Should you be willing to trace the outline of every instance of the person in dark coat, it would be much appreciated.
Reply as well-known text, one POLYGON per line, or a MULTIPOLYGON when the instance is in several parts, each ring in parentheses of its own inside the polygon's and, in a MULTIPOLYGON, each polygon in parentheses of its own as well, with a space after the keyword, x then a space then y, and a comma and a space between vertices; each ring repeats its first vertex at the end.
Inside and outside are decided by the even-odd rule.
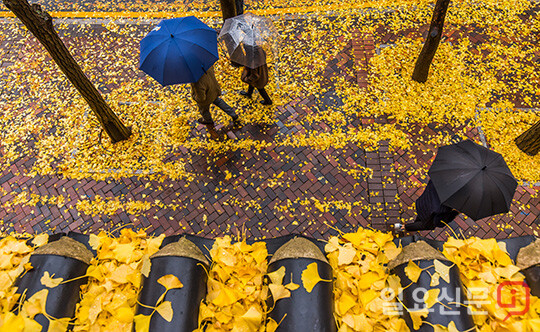
MULTIPOLYGON (((271 105, 272 101, 264 87, 267 85, 269 76, 268 69, 266 62, 266 55, 264 51, 261 47, 249 47, 243 46, 244 52, 257 59, 257 63, 261 63, 263 64, 255 68, 251 68, 244 66, 241 76, 241 80, 249 85, 247 91, 241 91, 240 94, 249 98, 251 98, 255 88, 256 88, 263 99, 260 104, 267 105, 271 105)), ((232 61, 232 65, 237 67, 241 65, 232 61)))
POLYGON ((202 117, 198 121, 199 123, 207 125, 213 125, 214 123, 211 116, 210 109, 210 105, 213 104, 217 106, 232 118, 235 123, 238 122, 238 116, 233 108, 220 98, 221 90, 216 78, 215 75, 213 66, 208 69, 208 71, 195 83, 191 83, 192 91, 192 97, 198 105, 199 111, 202 117))
POLYGON ((432 181, 430 180, 421 196, 416 201, 416 205, 417 217, 414 223, 400 225, 401 231, 410 231, 433 230, 437 227, 444 227, 454 219, 459 213, 459 212, 449 207, 442 205, 432 181))

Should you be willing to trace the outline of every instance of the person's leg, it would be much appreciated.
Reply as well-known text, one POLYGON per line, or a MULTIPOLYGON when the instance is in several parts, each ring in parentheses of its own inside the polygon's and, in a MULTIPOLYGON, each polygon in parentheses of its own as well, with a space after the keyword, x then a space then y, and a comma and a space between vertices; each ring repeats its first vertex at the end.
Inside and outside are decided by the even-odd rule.
POLYGON ((212 103, 214 104, 221 109, 227 114, 232 117, 233 120, 237 120, 238 119, 238 115, 236 114, 234 109, 224 101, 220 98, 219 97, 212 103))
POLYGON ((249 98, 251 98, 254 90, 254 87, 250 85, 249 86, 247 92, 243 91, 240 92, 240 94, 249 98))
POLYGON ((199 105, 199 111, 202 117, 202 118, 198 120, 200 123, 205 124, 213 124, 213 122, 210 111, 210 105, 207 105, 203 106, 199 105))
POLYGON ((434 230, 435 228, 433 224, 433 220, 420 220, 417 218, 414 223, 405 224, 405 230, 410 232, 411 231, 434 230))
POLYGON ((242 15, 244 11, 244 0, 235 0, 236 14, 238 15, 242 15))
POLYGON ((256 89, 258 90, 260 94, 263 99, 263 102, 262 100, 261 104, 266 105, 270 105, 272 104, 272 100, 270 98, 268 94, 264 88, 260 88, 262 89, 256 89))

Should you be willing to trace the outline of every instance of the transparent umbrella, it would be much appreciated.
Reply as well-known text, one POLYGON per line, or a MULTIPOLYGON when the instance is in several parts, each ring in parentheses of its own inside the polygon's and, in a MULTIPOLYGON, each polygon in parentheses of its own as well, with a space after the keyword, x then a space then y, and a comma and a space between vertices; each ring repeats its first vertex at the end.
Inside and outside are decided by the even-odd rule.
POLYGON ((224 24, 218 37, 218 41, 222 44, 227 51, 231 61, 250 68, 256 68, 266 63, 268 60, 266 55, 271 54, 277 54, 277 50, 280 40, 279 34, 272 21, 268 18, 248 13, 227 19, 224 24))

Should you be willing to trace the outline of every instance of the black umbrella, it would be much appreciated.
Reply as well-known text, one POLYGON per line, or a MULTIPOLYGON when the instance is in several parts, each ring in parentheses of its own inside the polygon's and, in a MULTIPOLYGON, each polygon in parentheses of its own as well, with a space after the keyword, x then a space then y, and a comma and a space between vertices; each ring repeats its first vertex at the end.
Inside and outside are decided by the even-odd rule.
POLYGON ((454 144, 440 147, 433 163, 428 173, 433 183, 442 204, 451 207, 475 220, 502 213, 508 212, 516 189, 517 183, 506 163, 501 155, 469 140, 454 144))

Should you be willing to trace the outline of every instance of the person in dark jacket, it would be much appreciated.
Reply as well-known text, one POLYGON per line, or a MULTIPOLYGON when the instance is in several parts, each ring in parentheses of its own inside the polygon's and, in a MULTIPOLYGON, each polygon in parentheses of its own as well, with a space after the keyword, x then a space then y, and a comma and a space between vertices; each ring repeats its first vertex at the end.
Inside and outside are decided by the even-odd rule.
POLYGON ((232 118, 236 124, 238 121, 238 116, 233 108, 220 98, 221 90, 214 73, 214 69, 212 65, 208 70, 196 83, 191 83, 192 91, 192 97, 198 105, 200 114, 201 114, 202 118, 198 119, 199 123, 207 125, 214 125, 214 123, 210 111, 210 105, 213 104, 217 106, 232 118))
POLYGON ((444 227, 454 219, 459 213, 459 212, 449 207, 442 205, 432 181, 430 180, 421 196, 416 201, 417 218, 413 223, 402 225, 399 227, 401 231, 410 231, 433 230, 438 227, 444 227))
MULTIPOLYGON (((267 105, 271 105, 272 101, 264 87, 267 85, 269 73, 268 72, 268 67, 266 63, 266 55, 264 51, 261 47, 253 47, 243 46, 244 52, 257 59, 257 63, 261 63, 263 64, 255 68, 250 68, 246 66, 243 67, 243 71, 241 75, 241 80, 249 85, 247 91, 241 91, 240 94, 249 98, 251 98, 255 88, 256 88, 263 99, 260 104, 267 105)), ((237 67, 241 65, 232 61, 232 65, 237 67)))

